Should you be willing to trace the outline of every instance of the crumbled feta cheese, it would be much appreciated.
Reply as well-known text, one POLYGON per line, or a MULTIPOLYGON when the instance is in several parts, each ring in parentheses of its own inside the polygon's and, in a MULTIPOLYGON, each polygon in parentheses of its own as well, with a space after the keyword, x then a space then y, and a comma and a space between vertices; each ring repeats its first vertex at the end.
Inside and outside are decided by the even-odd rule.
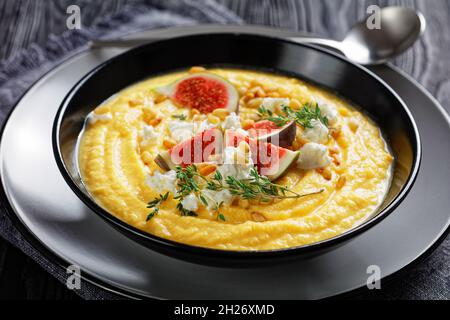
POLYGON ((222 159, 222 165, 217 169, 222 175, 225 179, 228 176, 232 176, 238 179, 246 179, 250 178, 250 171, 254 168, 254 164, 250 152, 245 152, 238 147, 227 147, 223 150, 222 159))
POLYGON ((153 108, 155 103, 154 104, 154 100, 153 97, 150 97, 146 96, 145 98, 144 96, 143 106, 146 108, 153 108))
POLYGON ((169 122, 168 126, 169 132, 174 139, 178 142, 184 141, 185 140, 193 136, 194 132, 194 124, 193 122, 174 120, 176 121, 173 121, 169 122))
POLYGON ((326 167, 331 164, 331 158, 329 157, 327 147, 323 145, 316 143, 313 142, 305 144, 300 150, 300 154, 297 162, 297 167, 301 169, 306 169, 306 170, 326 167))
POLYGON ((195 212, 198 208, 198 200, 194 194, 190 194, 182 199, 181 204, 182 205, 184 209, 195 212))
POLYGON ((275 112, 277 111, 277 108, 279 108, 283 105, 289 106, 290 100, 289 98, 263 98, 262 101, 261 106, 270 111, 275 112))
POLYGON ((142 137, 141 146, 146 146, 148 145, 156 142, 159 136, 159 135, 155 130, 153 126, 148 125, 144 125, 142 133, 142 137))
POLYGON ((206 199, 208 203, 208 209, 213 210, 215 209, 217 204, 223 203, 224 205, 228 205, 232 203, 233 197, 233 195, 227 190, 222 190, 218 191, 210 190, 206 190, 202 191, 202 193, 206 199))
POLYGON ((112 120, 112 114, 110 113, 98 114, 93 111, 88 115, 88 121, 90 124, 94 124, 99 121, 102 122, 106 122, 112 120))
POLYGON ((333 105, 326 102, 320 99, 317 102, 319 106, 322 116, 326 117, 330 126, 332 126, 337 123, 338 119, 338 113, 337 108, 333 105))
POLYGON ((163 174, 161 172, 157 171, 154 172, 153 175, 148 175, 145 182, 146 184, 157 192, 166 192, 168 191, 175 195, 176 191, 176 179, 177 181, 176 173, 173 169, 163 174))
POLYGON ((303 133, 303 137, 307 140, 311 142, 320 143, 325 143, 327 142, 329 137, 328 138, 329 130, 321 121, 314 119, 310 121, 312 126, 311 128, 305 128, 304 132, 303 133))
POLYGON ((222 127, 224 130, 229 129, 242 129, 239 116, 234 112, 233 112, 225 118, 222 124, 222 127))

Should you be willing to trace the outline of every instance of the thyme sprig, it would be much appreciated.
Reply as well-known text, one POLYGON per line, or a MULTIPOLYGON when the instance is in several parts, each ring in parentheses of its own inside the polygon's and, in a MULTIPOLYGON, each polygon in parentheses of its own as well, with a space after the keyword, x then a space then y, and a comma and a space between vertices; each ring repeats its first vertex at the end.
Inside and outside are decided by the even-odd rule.
POLYGON ((328 127, 328 121, 327 117, 322 115, 318 104, 313 105, 313 103, 306 103, 299 110, 293 111, 289 106, 283 105, 281 107, 282 115, 275 114, 270 110, 261 105, 258 109, 259 115, 264 119, 274 122, 276 125, 281 127, 292 121, 305 128, 313 128, 312 121, 315 120, 322 122, 324 125, 328 127))
POLYGON ((298 198, 323 192, 323 189, 318 191, 306 194, 300 194, 284 186, 273 183, 270 179, 264 176, 260 175, 256 169, 250 169, 250 177, 247 179, 237 179, 232 176, 228 176, 224 180, 220 172, 216 171, 216 172, 212 179, 207 182, 207 189, 216 191, 227 190, 232 194, 248 200, 258 200, 262 202, 269 202, 275 199, 279 199, 298 198))
POLYGON ((153 200, 149 202, 148 201, 147 208, 152 209, 153 209, 147 216, 146 220, 147 222, 153 218, 153 217, 159 213, 161 203, 167 200, 169 195, 169 192, 167 192, 163 195, 161 194, 153 200))
MULTIPOLYGON (((232 176, 225 177, 218 171, 210 178, 204 176, 199 173, 197 166, 193 164, 186 167, 177 166, 175 169, 177 178, 177 191, 174 197, 178 202, 176 207, 182 216, 197 216, 196 212, 185 209, 182 204, 183 199, 190 194, 194 194, 205 206, 209 206, 209 201, 215 201, 211 199, 207 200, 207 196, 201 190, 221 191, 227 190, 233 195, 248 200, 257 200, 261 202, 270 202, 275 199, 280 199, 299 198, 311 195, 322 193, 324 189, 304 194, 300 194, 284 186, 274 183, 268 178, 259 174, 255 168, 251 169, 249 175, 249 179, 238 179, 232 176)), ((153 209, 147 216, 147 221, 153 218, 159 211, 160 204, 168 199, 169 191, 167 193, 156 198, 148 203, 147 208, 153 209)), ((212 207, 217 216, 217 220, 226 221, 225 216, 220 211, 224 204, 223 202, 215 202, 212 207)))

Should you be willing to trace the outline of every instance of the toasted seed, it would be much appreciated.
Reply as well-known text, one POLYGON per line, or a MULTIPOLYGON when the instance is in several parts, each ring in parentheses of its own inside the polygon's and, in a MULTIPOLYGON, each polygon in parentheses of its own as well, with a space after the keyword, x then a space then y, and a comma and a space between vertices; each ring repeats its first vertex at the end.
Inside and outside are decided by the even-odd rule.
POLYGON ((243 98, 242 98, 244 102, 247 102, 255 97, 255 94, 251 92, 249 92, 245 94, 243 98))
POLYGON ((148 151, 144 151, 141 155, 141 158, 144 163, 147 164, 151 163, 152 159, 151 155, 148 151))
POLYGON ((332 146, 334 147, 329 147, 329 150, 330 154, 339 154, 340 152, 339 148, 336 146, 332 146))
POLYGON ((266 94, 267 97, 276 98, 280 97, 279 93, 275 91, 273 91, 266 94))
POLYGON ((147 123, 152 126, 157 126, 160 122, 161 124, 162 118, 156 118, 152 120, 147 123))
POLYGON ((338 180, 336 184, 336 188, 339 189, 340 189, 344 186, 346 182, 346 178, 345 175, 341 175, 338 180))
POLYGON ((160 94, 158 94, 155 98, 155 104, 158 104, 167 100, 168 98, 167 96, 160 94))
POLYGON ((221 120, 223 121, 230 113, 227 109, 223 108, 220 108, 213 110, 212 114, 215 116, 216 116, 221 120))
POLYGON ((333 160, 333 163, 338 166, 341 165, 341 158, 340 154, 336 153, 331 153, 331 156, 333 160))
MULTIPOLYGON (((193 117, 193 121, 202 121, 204 120, 204 116, 199 113, 200 114, 194 114, 193 117)), ((196 110, 195 108, 194 110, 196 110)))
POLYGON ((341 132, 341 128, 342 127, 338 126, 337 127, 330 129, 330 133, 333 138, 336 139, 340 136, 341 132))
POLYGON ((237 90, 239 94, 241 97, 245 95, 248 91, 248 88, 244 86, 241 86, 237 88, 237 90))
POLYGON ((253 221, 258 222, 263 222, 267 221, 266 217, 262 214, 258 212, 253 212, 252 211, 251 216, 253 220, 253 221))
POLYGON ((263 98, 256 98, 252 99, 248 101, 246 106, 249 108, 255 109, 259 108, 263 100, 261 99, 263 98))
POLYGON ((219 124, 221 121, 222 120, 218 117, 212 114, 208 114, 207 118, 210 123, 213 124, 219 124))
POLYGON ((197 165, 199 173, 203 176, 207 176, 211 174, 216 171, 217 167, 216 165, 212 164, 201 164, 197 165))
POLYGON ((296 110, 300 109, 302 105, 299 100, 295 99, 290 99, 289 105, 292 109, 296 110))
POLYGON ((321 174, 324 178, 325 179, 329 181, 332 177, 332 173, 330 169, 328 168, 324 168, 321 174))
POLYGON ((165 138, 163 141, 163 146, 168 149, 169 149, 175 146, 176 144, 176 142, 175 141, 171 139, 165 138))
POLYGON ((249 128, 253 127, 253 126, 255 123, 255 121, 251 119, 247 119, 242 121, 242 127, 244 130, 248 130, 249 128))
POLYGON ((238 206, 241 208, 246 209, 250 207, 250 203, 249 202, 247 199, 242 199, 241 197, 238 201, 238 206))
POLYGON ((142 110, 143 114, 143 118, 146 123, 150 123, 150 121, 151 121, 157 117, 157 115, 156 111, 152 110, 148 108, 143 108, 142 110))
POLYGON ((259 88, 255 93, 255 96, 261 98, 267 97, 266 96, 266 94, 263 88, 259 88))
POLYGON ((351 118, 348 122, 349 128, 354 132, 356 132, 359 127, 359 125, 357 121, 357 119, 353 118, 351 118))
POLYGON ((135 107, 141 105, 143 105, 144 102, 142 100, 138 99, 132 99, 128 101, 128 105, 131 107, 135 107))
POLYGON ((194 66, 190 68, 189 73, 199 73, 204 72, 207 70, 203 67, 198 66, 194 66))

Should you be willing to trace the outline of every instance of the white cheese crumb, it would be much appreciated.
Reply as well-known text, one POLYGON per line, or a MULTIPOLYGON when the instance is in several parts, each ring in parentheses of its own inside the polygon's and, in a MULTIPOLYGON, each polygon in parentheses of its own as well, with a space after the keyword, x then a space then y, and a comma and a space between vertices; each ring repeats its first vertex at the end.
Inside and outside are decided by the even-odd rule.
POLYGON ((331 164, 331 158, 329 157, 327 147, 323 145, 316 143, 311 142, 306 144, 300 149, 300 153, 299 157, 297 161, 297 166, 298 168, 307 170, 311 169, 322 168, 327 166, 331 164))
POLYGON ((153 97, 146 97, 148 96, 144 97, 143 107, 144 106, 146 108, 153 108, 155 103, 154 104, 154 100, 153 97))
POLYGON ((182 205, 184 209, 195 212, 198 208, 198 200, 194 194, 190 194, 182 199, 181 204, 182 205))
POLYGON ((184 141, 185 140, 193 136, 194 132, 194 124, 193 122, 174 120, 176 121, 173 121, 169 122, 168 127, 169 132, 172 137, 173 138, 178 142, 184 141))
POLYGON ((237 179, 246 179, 250 178, 250 171, 254 168, 254 164, 250 152, 246 152, 242 151, 239 147, 227 147, 223 150, 222 159, 222 165, 217 169, 222 175, 225 178, 229 176, 233 176, 237 179))
POLYGON ((227 190, 223 190, 217 191, 211 190, 205 189, 207 190, 202 191, 202 193, 207 200, 208 204, 208 208, 209 210, 213 210, 215 209, 217 204, 223 203, 224 205, 228 205, 232 203, 233 199, 233 195, 227 190))
POLYGON ((222 124, 222 127, 224 130, 229 129, 242 129, 241 124, 239 116, 234 112, 233 112, 225 118, 222 124))
POLYGON ((94 124, 97 122, 106 122, 112 120, 112 118, 113 118, 111 113, 98 114, 93 111, 89 113, 87 119, 88 117, 88 121, 90 124, 94 124))
POLYGON ((328 138, 329 130, 321 121, 315 119, 311 120, 311 121, 312 128, 305 128, 305 129, 303 133, 303 137, 307 140, 311 142, 320 143, 325 143, 327 142, 329 137, 328 138))
POLYGON ((326 102, 324 100, 318 99, 317 102, 319 106, 322 116, 326 117, 330 126, 331 126, 335 125, 338 121, 338 113, 337 108, 333 105, 326 102))
POLYGON ((144 125, 142 133, 142 137, 141 146, 146 146, 152 144, 156 142, 159 136, 159 135, 155 130, 153 126, 148 125, 144 125))
POLYGON ((168 191, 175 195, 176 191, 176 179, 177 181, 176 173, 173 169, 163 174, 159 171, 155 171, 152 175, 147 176, 145 183, 154 190, 159 193, 168 191))
POLYGON ((280 108, 282 104, 283 105, 289 106, 290 100, 289 98, 263 98, 262 101, 261 106, 270 111, 275 112, 277 111, 277 108, 280 108))

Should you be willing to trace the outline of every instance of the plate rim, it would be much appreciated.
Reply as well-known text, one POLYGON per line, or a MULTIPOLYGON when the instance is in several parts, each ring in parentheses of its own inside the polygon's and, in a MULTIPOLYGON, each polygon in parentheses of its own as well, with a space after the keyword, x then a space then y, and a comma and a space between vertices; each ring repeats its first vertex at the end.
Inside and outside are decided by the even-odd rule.
POLYGON ((207 259, 256 259, 292 257, 329 249, 352 239, 375 226, 393 213, 398 206, 403 202, 413 187, 420 170, 422 158, 422 148, 421 137, 415 119, 404 100, 380 77, 371 70, 352 61, 330 50, 309 44, 296 42, 285 38, 269 35, 261 35, 232 32, 210 33, 206 32, 200 34, 176 36, 172 38, 142 45, 128 50, 105 61, 89 71, 78 81, 73 85, 60 104, 53 121, 52 136, 53 155, 59 170, 65 181, 79 199, 104 220, 115 227, 120 228, 119 232, 127 231, 127 236, 133 236, 134 241, 139 241, 151 242, 152 246, 164 246, 165 248, 178 250, 182 249, 193 255, 208 255, 207 259), (147 46, 163 46, 170 42, 185 38, 208 37, 212 35, 228 37, 247 37, 258 40, 276 41, 317 51, 322 54, 329 55, 363 72, 383 86, 385 90, 397 100, 405 112, 411 124, 416 141, 412 146, 414 157, 411 171, 407 180, 397 196, 389 202, 385 208, 371 218, 339 235, 310 244, 285 248, 269 250, 246 251, 226 250, 190 245, 163 238, 146 232, 124 222, 103 208, 77 186, 65 164, 59 142, 61 122, 69 103, 86 81, 103 69, 129 55, 137 54, 148 49, 155 50, 147 46))
MULTIPOLYGON (((29 242, 31 246, 53 264, 65 271, 70 262, 53 251, 48 247, 32 232, 15 211, 10 202, 4 187, 4 181, 0 171, 0 178, 1 182, 0 187, 0 205, 23 237, 29 242)), ((384 281, 401 275, 415 265, 426 259, 442 242, 450 232, 450 222, 446 228, 441 230, 432 243, 415 257, 410 263, 395 271, 383 277, 384 281)), ((9 122, 11 116, 14 112, 17 106, 32 89, 46 78, 70 61, 90 52, 88 51, 81 51, 60 62, 53 68, 42 75, 23 93, 8 113, 0 130, 0 145, 3 138, 3 133, 9 122)), ((93 275, 86 273, 82 273, 81 278, 91 284, 121 297, 136 299, 160 298, 147 295, 142 295, 128 291, 104 282, 93 275)), ((425 95, 444 117, 450 127, 450 116, 435 97, 421 84, 411 76, 399 68, 389 63, 383 66, 391 69, 413 85, 425 95)), ((364 286, 351 289, 324 299, 342 298, 358 294, 362 291, 370 291, 364 286)), ((291 34, 291 30, 276 29, 260 26, 255 26, 260 29, 274 30, 280 32, 286 31, 291 34)), ((143 31, 146 32, 155 32, 167 29, 178 29, 176 27, 143 31)), ((297 31, 298 37, 306 37, 308 36, 297 31)), ((249 25, 247 30, 251 33, 253 26, 249 25)), ((205 26, 196 24, 196 28, 205 26)))

